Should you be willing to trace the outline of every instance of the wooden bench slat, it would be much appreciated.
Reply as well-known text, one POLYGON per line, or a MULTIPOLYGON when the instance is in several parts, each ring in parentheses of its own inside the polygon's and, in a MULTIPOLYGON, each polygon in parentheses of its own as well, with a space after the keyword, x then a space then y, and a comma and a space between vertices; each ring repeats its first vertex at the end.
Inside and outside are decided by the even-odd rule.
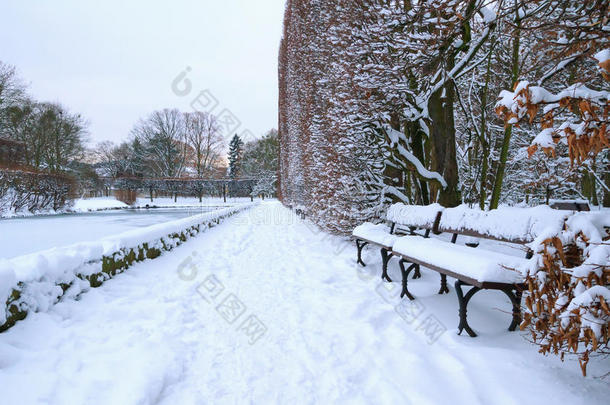
POLYGON ((427 262, 424 260, 399 253, 393 252, 394 256, 400 257, 411 263, 415 263, 430 269, 449 276, 454 278, 459 279, 471 285, 476 286, 482 288, 483 283, 477 280, 451 271, 437 266, 427 262))

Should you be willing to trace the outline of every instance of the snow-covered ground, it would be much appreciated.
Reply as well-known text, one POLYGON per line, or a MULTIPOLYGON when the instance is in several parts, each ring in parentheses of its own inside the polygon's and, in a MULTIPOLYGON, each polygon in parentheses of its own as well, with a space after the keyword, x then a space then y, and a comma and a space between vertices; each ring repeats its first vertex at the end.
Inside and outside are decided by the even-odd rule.
POLYGON ((128 208, 128 205, 120 201, 113 197, 98 197, 94 198, 79 199, 75 200, 73 205, 70 209, 76 212, 85 212, 92 211, 113 209, 128 208))
MULTIPOLYGON (((581 377, 577 362, 539 355, 520 333, 506 332, 510 318, 508 301, 495 291, 478 293, 469 306, 469 321, 480 335, 476 338, 456 335, 457 302, 453 288, 450 295, 437 296, 439 274, 423 270, 423 278, 409 283, 416 300, 396 309, 398 286, 379 282, 380 262, 376 249, 365 252, 366 269, 355 266, 355 247, 325 234, 291 214, 277 202, 268 202, 235 216, 155 260, 140 263, 77 300, 67 300, 54 306, 49 312, 33 314, 0 336, 0 382, 2 403, 94 404, 305 403, 436 403, 527 404, 532 403, 605 404, 610 394, 608 380, 581 377)), ((608 371, 608 360, 595 359, 589 365, 590 377, 608 371)), ((396 260, 390 263, 390 275, 399 280, 396 260)))
POLYGON ((220 208, 212 206, 203 206, 201 207, 156 209, 146 210, 117 210, 78 214, 69 214, 25 217, 0 220, 0 258, 11 258, 38 251, 67 245, 78 242, 94 240, 113 235, 129 230, 186 217, 220 208))

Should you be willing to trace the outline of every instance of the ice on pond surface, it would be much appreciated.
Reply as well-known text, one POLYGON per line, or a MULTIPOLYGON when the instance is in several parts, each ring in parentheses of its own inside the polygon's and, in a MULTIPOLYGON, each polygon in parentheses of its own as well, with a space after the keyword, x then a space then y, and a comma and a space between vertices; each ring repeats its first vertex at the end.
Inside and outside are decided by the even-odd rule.
POLYGON ((129 230, 148 226, 219 209, 222 207, 210 206, 200 206, 202 207, 118 210, 76 214, 68 214, 6 219, 0 219, 0 258, 11 258, 38 251, 67 245, 78 242, 94 240, 129 230))

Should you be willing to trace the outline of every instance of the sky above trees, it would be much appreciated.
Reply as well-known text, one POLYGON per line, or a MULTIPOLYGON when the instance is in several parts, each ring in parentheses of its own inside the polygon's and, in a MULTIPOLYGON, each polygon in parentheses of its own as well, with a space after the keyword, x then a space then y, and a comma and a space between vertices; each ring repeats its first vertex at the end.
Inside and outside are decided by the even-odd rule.
POLYGON ((43 101, 60 101, 73 111, 79 111, 90 123, 91 143, 108 140, 119 142, 126 137, 138 119, 153 110, 169 107, 192 112, 191 104, 200 92, 208 89, 216 101, 216 115, 227 109, 242 123, 235 132, 248 130, 258 137, 277 124, 277 58, 285 0, 245 1, 180 0, 166 3, 139 0, 127 2, 112 0, 87 4, 74 0, 21 2, 9 0, 0 4, 0 54, 3 62, 16 66, 20 76, 28 82, 30 94, 43 101), (190 93, 182 96, 172 90, 172 81, 187 68, 191 68, 186 77, 192 85, 190 93))

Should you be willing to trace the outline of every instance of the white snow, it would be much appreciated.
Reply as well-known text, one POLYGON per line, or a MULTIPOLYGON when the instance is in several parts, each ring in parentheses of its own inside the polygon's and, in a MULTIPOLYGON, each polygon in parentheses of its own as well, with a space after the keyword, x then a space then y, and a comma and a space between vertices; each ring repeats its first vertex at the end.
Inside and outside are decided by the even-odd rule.
POLYGON ((407 150, 399 141, 399 139, 404 139, 405 135, 389 126, 385 125, 384 129, 391 141, 392 145, 396 147, 400 154, 410 162, 416 170, 419 175, 424 178, 438 181, 443 188, 447 188, 447 183, 441 174, 428 170, 417 157, 407 150))
POLYGON ((352 235, 357 238, 361 238, 365 240, 371 241, 387 247, 391 247, 398 236, 390 233, 390 229, 387 225, 383 224, 375 224, 366 222, 354 228, 352 235))
MULTIPOLYGON (((134 249, 146 242, 152 247, 163 244, 167 245, 176 243, 169 236, 173 234, 183 232, 196 225, 208 226, 211 222, 227 216, 251 206, 253 204, 240 204, 235 207, 222 209, 128 231, 96 240, 81 242, 66 246, 49 249, 9 259, 0 259, 0 280, 13 282, 6 289, 6 284, 0 291, 0 303, 6 303, 11 289, 19 283, 24 283, 19 301, 20 308, 30 311, 46 311, 64 294, 58 283, 73 283, 76 289, 82 290, 80 275, 88 275, 101 271, 101 261, 103 256, 111 256, 125 249, 134 249)), ((5 305, 0 305, 0 325, 6 321, 5 305)))
POLYGON ((386 216, 387 220, 400 225, 410 225, 423 228, 431 228, 433 225, 438 213, 443 211, 444 209, 441 205, 436 203, 425 206, 411 205, 400 203, 396 203, 389 208, 386 216))
POLYGON ((231 206, 237 203, 245 203, 250 202, 250 198, 234 198, 230 197, 225 203, 223 198, 213 197, 204 197, 201 202, 195 197, 178 197, 177 201, 169 197, 160 197, 154 198, 152 202, 149 198, 139 197, 134 204, 130 206, 112 197, 95 197, 95 198, 76 199, 71 210, 75 212, 83 212, 124 208, 148 208, 146 207, 166 208, 212 206, 216 207, 221 206, 231 206))
POLYGON ((598 63, 601 64, 608 60, 610 60, 610 49, 603 49, 595 54, 593 58, 597 59, 598 63))
POLYGON ((539 206, 530 208, 512 207, 502 207, 487 212, 476 208, 470 208, 466 205, 461 205, 457 207, 445 209, 441 217, 439 228, 443 230, 476 230, 481 233, 500 239, 528 241, 532 240, 550 228, 555 233, 559 232, 562 228, 566 218, 574 213, 570 211, 554 210, 547 206, 539 206))
POLYGON ((23 217, 0 220, 0 258, 10 258, 52 248, 59 247, 83 241, 95 240, 127 231, 191 216, 204 212, 220 209, 221 207, 204 206, 206 207, 143 209, 135 209, 108 210, 78 214, 47 215, 23 217))
POLYGON ((483 17, 484 22, 488 24, 493 22, 496 20, 497 16, 495 12, 491 9, 488 7, 483 6, 480 10, 483 17))
MULTIPOLYGON (((510 319, 510 303, 501 293, 478 293, 469 306, 469 321, 480 337, 456 336, 457 302, 453 288, 449 295, 437 295, 439 274, 422 269, 423 278, 409 283, 416 300, 398 300, 399 283, 380 283, 381 264, 378 249, 365 250, 366 269, 355 265, 355 245, 320 232, 276 203, 265 203, 231 218, 155 260, 140 263, 76 300, 66 299, 44 313, 35 313, 0 335, 0 383, 3 404, 126 404, 276 403, 479 404, 527 404, 531 403, 606 404, 610 391, 607 380, 581 377, 578 364, 572 357, 562 364, 556 356, 544 357, 518 332, 506 332, 510 319), (238 320, 230 325, 216 309, 228 297, 237 297, 246 309, 238 320), (252 314, 268 329, 252 346, 240 326, 252 314)), ((589 363, 589 375, 596 376, 607 372, 607 360, 596 358, 589 363)), ((400 281, 397 260, 389 262, 390 276, 400 281)))
MULTIPOLYGON (((543 148, 555 148, 555 143, 553 139, 553 135, 555 131, 553 128, 545 128, 537 134, 531 143, 532 144, 538 145, 543 148)), ((517 122, 512 122, 515 123, 517 122)))
POLYGON ((424 238, 420 236, 405 236, 397 239, 392 248, 394 252, 422 260, 431 265, 446 269, 455 273, 461 274, 481 282, 518 283, 524 279, 520 271, 522 267, 527 265, 527 260, 525 259, 483 249, 477 249, 444 241, 434 238, 424 238))
POLYGON ((96 211, 97 210, 113 209, 128 208, 129 206, 113 197, 98 197, 96 198, 78 199, 74 201, 72 208, 73 211, 78 212, 96 211))
POLYGON ((512 92, 505 90, 500 92, 496 107, 503 106, 514 112, 518 112, 520 117, 524 116, 527 111, 523 108, 526 100, 525 96, 519 93, 524 90, 529 93, 529 100, 532 104, 547 103, 557 103, 567 97, 576 98, 580 98, 603 104, 610 98, 610 91, 599 91, 588 88, 584 83, 576 83, 554 94, 542 87, 538 86, 531 86, 528 81, 520 81, 512 92))

